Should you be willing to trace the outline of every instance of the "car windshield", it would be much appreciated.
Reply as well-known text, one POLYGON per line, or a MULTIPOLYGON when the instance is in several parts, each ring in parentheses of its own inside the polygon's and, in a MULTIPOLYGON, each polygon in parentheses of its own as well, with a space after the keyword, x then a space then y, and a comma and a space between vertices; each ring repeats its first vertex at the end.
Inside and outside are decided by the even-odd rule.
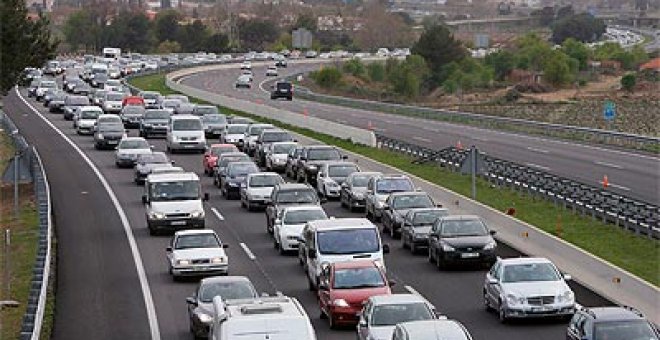
POLYGON ((249 156, 245 155, 240 155, 242 156, 236 156, 224 157, 218 162, 218 166, 222 168, 222 167, 226 167, 230 162, 241 161, 250 161, 249 156))
POLYGON ((441 237, 455 237, 478 236, 484 236, 488 234, 488 232, 484 224, 481 220, 452 220, 448 221, 443 221, 442 224, 441 237))
POLYGON ((179 249, 202 248, 217 248, 221 246, 219 242, 214 234, 210 234, 204 233, 205 234, 189 235, 182 235, 178 237, 175 245, 175 249, 179 250, 179 249))
POLYGON ((150 148, 149 144, 144 140, 135 139, 137 140, 129 139, 127 139, 129 140, 124 140, 120 143, 119 148, 120 149, 146 149, 150 148))
POLYGON ((227 123, 226 118, 224 115, 218 114, 205 114, 202 118, 202 120, 206 123, 225 124, 227 123))
POLYGON ((405 191, 414 191, 413 186, 411 182, 407 179, 402 178, 400 179, 387 179, 379 180, 376 185, 376 191, 381 194, 386 193, 398 192, 405 191))
POLYGON ((180 103, 180 101, 176 100, 165 100, 162 102, 162 106, 165 107, 173 108, 177 107, 180 103))
POLYGON ((337 160, 341 159, 341 156, 337 150, 333 148, 320 148, 318 149, 310 149, 307 156, 308 160, 337 160))
POLYGON ((351 181, 353 187, 367 187, 368 182, 371 177, 372 176, 366 175, 359 176, 361 175, 357 175, 352 177, 351 181))
POLYGON ((259 172, 259 170, 256 165, 252 164, 233 164, 229 166, 228 171, 228 175, 231 177, 243 177, 247 175, 252 173, 259 172))
POLYGON ((197 119, 178 119, 173 122, 173 125, 172 130, 179 131, 197 131, 202 129, 202 127, 201 122, 197 119))
POLYGON ((419 302, 415 303, 387 304, 379 305, 375 306, 371 314, 371 326, 393 326, 399 323, 420 320, 430 320, 435 318, 432 312, 425 303, 419 302))
POLYGON ((438 217, 448 216, 448 211, 444 210, 432 210, 430 211, 423 211, 415 213, 413 219, 413 225, 418 226, 430 225, 435 222, 438 217))
POLYGON ((406 209, 423 208, 433 207, 434 205, 431 199, 426 195, 403 195, 393 197, 391 205, 394 210, 406 209))
POLYGON ((222 153, 233 152, 238 151, 236 147, 234 146, 216 146, 211 148, 211 154, 217 156, 221 155, 222 153))
POLYGON ((171 114, 169 112, 165 111, 159 111, 161 110, 157 111, 146 111, 144 115, 144 118, 147 119, 165 119, 169 118, 171 114))
POLYGON ((145 113, 145 109, 141 106, 137 106, 131 105, 129 106, 125 106, 123 110, 122 111, 123 114, 138 115, 142 115, 145 113))
POLYGON ((103 98, 105 96, 106 92, 107 91, 102 90, 98 90, 94 93, 94 97, 97 98, 103 98))
POLYGON ((243 134, 247 130, 247 126, 245 125, 229 125, 227 129, 227 133, 230 134, 243 134))
POLYGON ((333 165, 328 167, 328 173, 329 177, 340 177, 342 178, 346 177, 352 173, 358 171, 357 166, 353 165, 333 165))
POLYGON ((293 203, 318 203, 318 198, 314 190, 309 190, 305 189, 303 190, 297 190, 283 191, 278 193, 277 198, 277 202, 286 204, 293 203))
POLYGON ((211 106, 196 106, 194 110, 194 114, 202 116, 204 115, 213 114, 219 114, 217 107, 211 106))
POLYGON ((322 209, 310 209, 308 210, 296 210, 288 211, 285 216, 283 222, 285 224, 303 224, 315 220, 322 220, 327 219, 327 215, 325 213, 322 209))
POLYGON ((284 132, 265 132, 262 137, 262 142, 267 143, 289 141, 293 140, 293 139, 288 133, 284 132))
POLYGON ((211 303, 214 297, 219 296, 224 300, 235 299, 244 299, 253 298, 257 295, 254 287, 247 281, 231 281, 229 282, 218 282, 204 283, 200 288, 200 292, 199 299, 205 303, 211 303))
POLYGON ((502 277, 502 282, 506 283, 525 282, 552 281, 556 281, 560 280, 559 274, 552 264, 546 263, 527 263, 525 264, 513 264, 504 266, 502 277))
POLYGON ((318 231, 317 242, 319 251, 323 254, 346 254, 369 253, 377 252, 380 248, 380 245, 376 228, 365 228, 363 229, 351 229, 324 231, 318 231))
POLYGON ((649 323, 643 320, 631 320, 629 321, 613 321, 596 323, 594 329, 594 340, 659 340, 649 323))
POLYGON ((280 89, 290 89, 292 87, 290 83, 277 83, 277 88, 280 89))
POLYGON ((280 176, 272 175, 260 175, 256 176, 252 176, 250 180, 249 185, 251 187, 274 187, 274 186, 283 182, 280 176))
POLYGON ((107 133, 108 132, 125 132, 123 124, 119 123, 109 123, 99 124, 97 121, 97 124, 99 132, 107 133))
POLYGON ((159 95, 154 93, 143 93, 142 96, 145 99, 156 99, 156 101, 159 97, 159 95))
POLYGON ((81 119, 97 119, 100 114, 100 112, 95 110, 88 110, 86 111, 82 111, 80 117, 81 115, 81 119))
POLYGON ((296 147, 296 144, 274 144, 272 148, 272 153, 275 154, 287 154, 293 149, 296 147))
POLYGON ((161 152, 154 152, 156 153, 144 154, 143 154, 138 157, 138 161, 139 163, 148 164, 165 164, 169 163, 169 160, 165 154, 161 152))
POLYGON ((386 284, 379 270, 374 267, 369 267, 365 268, 355 268, 339 269, 335 270, 333 286, 336 289, 346 289, 367 288, 382 287, 386 284))
POLYGON ((200 196, 200 189, 197 181, 174 181, 170 182, 159 182, 151 183, 151 199, 155 201, 191 200, 197 200, 200 196))
POLYGON ((251 126, 249 130, 249 134, 252 136, 256 136, 260 135, 263 130, 270 127, 262 126, 251 126))
POLYGON ((117 93, 110 93, 106 95, 106 100, 109 101, 122 101, 123 99, 123 94, 117 93))
POLYGON ((68 105, 77 106, 84 106, 89 105, 89 100, 87 97, 81 96, 71 96, 73 97, 68 97, 68 105))

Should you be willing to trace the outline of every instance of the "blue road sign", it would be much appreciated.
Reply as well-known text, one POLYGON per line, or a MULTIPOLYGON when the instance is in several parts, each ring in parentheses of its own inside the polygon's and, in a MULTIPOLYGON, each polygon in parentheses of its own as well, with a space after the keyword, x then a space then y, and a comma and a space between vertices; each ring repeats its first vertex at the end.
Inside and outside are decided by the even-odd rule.
POLYGON ((614 102, 610 101, 606 101, 604 107, 603 116, 604 114, 604 119, 609 121, 615 119, 616 115, 616 107, 614 102))

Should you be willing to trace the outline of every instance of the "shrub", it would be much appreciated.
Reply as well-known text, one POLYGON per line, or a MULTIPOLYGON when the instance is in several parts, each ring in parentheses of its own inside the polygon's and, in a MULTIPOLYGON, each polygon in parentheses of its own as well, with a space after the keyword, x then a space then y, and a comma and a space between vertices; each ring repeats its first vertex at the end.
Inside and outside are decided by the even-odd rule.
POLYGON ((365 65, 363 64, 361 60, 357 58, 354 58, 344 63, 343 67, 343 71, 347 73, 357 77, 361 77, 365 75, 366 71, 365 65))
POLYGON ((621 79, 621 85, 623 89, 629 92, 632 92, 636 84, 636 75, 631 73, 624 75, 621 79))
POLYGON ((373 62, 373 63, 367 65, 367 71, 368 75, 371 80, 376 82, 380 82, 384 81, 385 77, 385 68, 383 64, 379 62, 373 62))
POLYGON ((342 74, 340 70, 334 67, 327 67, 311 74, 311 76, 318 85, 325 88, 331 88, 336 86, 340 83, 342 78, 342 74))

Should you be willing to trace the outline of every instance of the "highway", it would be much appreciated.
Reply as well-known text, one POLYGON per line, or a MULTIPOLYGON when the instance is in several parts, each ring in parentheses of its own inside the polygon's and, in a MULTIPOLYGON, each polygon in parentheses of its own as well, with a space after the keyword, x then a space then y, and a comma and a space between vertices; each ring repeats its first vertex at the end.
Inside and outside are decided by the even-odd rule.
MULTIPOLYGON (((91 136, 77 136, 71 123, 63 120, 62 115, 49 113, 25 95, 12 91, 5 99, 5 109, 25 137, 36 146, 43 158, 53 192, 58 243, 57 301, 54 340, 99 339, 149 339, 149 320, 135 265, 118 211, 114 210, 108 193, 87 164, 54 128, 60 131, 78 146, 97 168, 112 190, 125 213, 130 230, 135 239, 148 284, 148 292, 153 298, 160 339, 190 339, 185 301, 196 285, 196 281, 174 282, 167 272, 165 249, 170 237, 151 237, 147 231, 143 207, 140 201, 142 189, 134 184, 132 170, 115 168, 113 151, 95 151, 91 136), (44 122, 40 114, 53 124, 53 128, 44 122)), ((320 340, 355 339, 354 329, 331 331, 326 320, 320 320, 315 295, 308 290, 304 275, 294 256, 280 256, 273 247, 272 238, 266 233, 264 212, 248 212, 240 207, 240 203, 221 198, 210 177, 204 177, 201 164, 201 156, 197 154, 172 155, 178 166, 198 173, 203 180, 203 191, 211 193, 211 200, 206 203, 206 226, 215 230, 224 242, 229 245, 230 275, 248 275, 259 291, 271 293, 278 291, 299 298, 311 318, 320 340), (255 255, 250 260, 241 243, 255 255)), ((383 240, 391 245, 392 251, 385 260, 390 278, 397 280, 396 291, 403 292, 409 285, 427 298, 443 313, 464 323, 475 339, 502 340, 554 340, 563 338, 566 326, 564 321, 525 321, 507 325, 500 324, 495 315, 484 311, 481 293, 485 269, 439 271, 427 262, 425 256, 414 256, 400 248, 399 243, 383 235, 383 240)), ((579 304, 590 306, 610 304, 584 287, 571 282, 579 304)), ((334 200, 323 205, 330 216, 343 217, 361 217, 361 213, 349 213, 334 200)), ((505 257, 522 255, 512 249, 501 245, 499 255, 505 257)), ((164 140, 151 140, 156 150, 165 151, 164 140)))
MULTIPOLYGON (((253 68, 254 78, 254 85, 252 89, 234 89, 234 82, 240 71, 236 69, 218 70, 195 74, 180 79, 183 84, 206 90, 256 102, 291 111, 309 115, 353 126, 366 128, 370 126, 385 136, 407 141, 423 146, 439 149, 456 144, 460 141, 463 146, 468 147, 473 145, 490 155, 516 162, 561 176, 574 179, 592 185, 600 186, 603 177, 607 176, 612 191, 648 202, 657 204, 660 200, 660 159, 655 155, 642 154, 592 145, 572 143, 564 141, 491 130, 436 121, 325 104, 296 99, 291 102, 285 101, 270 101, 268 91, 273 80, 265 78, 265 66, 253 68)), ((290 62, 288 69, 280 69, 280 77, 318 69, 318 64, 297 65, 290 62)))

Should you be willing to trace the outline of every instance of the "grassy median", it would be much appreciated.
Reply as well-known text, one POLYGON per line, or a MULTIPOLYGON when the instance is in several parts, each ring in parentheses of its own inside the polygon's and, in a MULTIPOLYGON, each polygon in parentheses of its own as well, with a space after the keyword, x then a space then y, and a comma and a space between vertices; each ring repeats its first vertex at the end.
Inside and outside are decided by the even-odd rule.
MULTIPOLYGON (((646 280, 656 286, 660 286, 660 273, 659 260, 660 250, 658 241, 635 235, 618 227, 595 220, 556 206, 547 200, 531 196, 506 188, 493 187, 483 179, 477 181, 477 200, 498 210, 502 211, 515 206, 517 218, 555 235, 646 280)), ((258 121, 267 122, 281 127, 362 155, 397 168, 456 192, 469 197, 471 191, 470 178, 431 164, 413 164, 410 157, 386 150, 353 144, 349 141, 282 123, 251 114, 221 107, 224 113, 250 117, 258 121)), ((159 91, 163 94, 177 93, 165 85, 164 75, 158 74, 131 79, 131 84, 145 90, 159 91)), ((207 103, 201 100, 190 98, 195 102, 207 103)), ((447 204, 451 202, 441 202, 447 204)))

